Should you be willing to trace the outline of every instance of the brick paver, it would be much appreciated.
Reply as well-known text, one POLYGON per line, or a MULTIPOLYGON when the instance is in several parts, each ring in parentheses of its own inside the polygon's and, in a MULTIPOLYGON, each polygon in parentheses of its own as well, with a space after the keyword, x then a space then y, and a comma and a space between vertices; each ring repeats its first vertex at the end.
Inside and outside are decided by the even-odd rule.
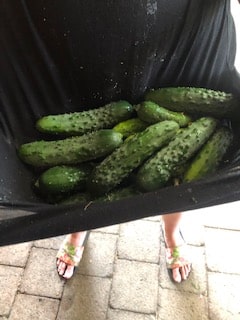
POLYGON ((134 312, 125 311, 119 310, 115 310, 110 308, 108 309, 107 320, 156 320, 156 316, 151 314, 142 314, 134 312))
POLYGON ((240 287, 240 275, 228 274, 212 272, 208 272, 209 292, 209 301, 210 319, 216 320, 220 319, 221 320, 236 320, 240 319, 240 303, 239 305, 240 297, 239 289, 240 287))
POLYGON ((39 248, 33 247, 27 264, 25 270, 23 279, 19 290, 23 293, 42 296, 54 298, 60 298, 62 294, 63 284, 58 275, 56 271, 56 251, 51 249, 39 248))
POLYGON ((159 269, 157 264, 146 263, 142 262, 118 259, 115 266, 115 270, 114 274, 110 299, 110 304, 112 308, 116 309, 120 309, 143 313, 152 313, 156 312, 156 308, 158 288, 156 279, 158 278, 159 269))
POLYGON ((230 273, 236 273, 240 274, 239 261, 239 257, 236 251, 237 247, 240 242, 240 232, 236 231, 221 229, 206 228, 206 237, 205 235, 206 243, 206 249, 207 263, 209 270, 230 273), (222 262, 224 258, 224 264, 222 262))
POLYGON ((14 266, 24 267, 28 258, 32 244, 33 243, 29 242, 27 243, 23 243, 15 245, 11 245, 2 247, 0 247, 0 264, 14 266))
POLYGON ((22 319, 27 320, 34 320, 32 319, 41 320, 55 320, 58 309, 59 301, 55 299, 45 298, 43 297, 33 296, 25 294, 18 294, 15 301, 10 315, 9 320, 18 320, 22 319))
POLYGON ((142 261, 147 262, 158 263, 159 259, 160 241, 160 223, 152 221, 144 220, 139 220, 121 225, 120 230, 120 235, 118 243, 118 254, 119 258, 126 259, 142 261))
POLYGON ((113 272, 113 265, 116 253, 117 235, 109 233, 95 232, 91 232, 89 237, 88 244, 84 253, 83 258, 79 267, 76 271, 82 274, 96 276, 104 277, 108 277, 112 276, 113 272))
POLYGON ((57 320, 94 320, 92 319, 101 320, 105 320, 107 312, 108 306, 109 295, 111 284, 111 280, 107 278, 96 277, 88 276, 77 275, 66 284, 59 313, 57 320))
POLYGON ((13 303, 21 280, 21 276, 23 272, 22 268, 7 266, 0 265, 0 316, 7 316, 10 312, 13 303))
POLYGON ((158 315, 157 320, 164 320, 168 319, 175 320, 173 319, 182 320, 208 320, 208 306, 206 297, 187 292, 184 292, 180 290, 176 290, 160 289, 159 294, 159 304, 158 315))

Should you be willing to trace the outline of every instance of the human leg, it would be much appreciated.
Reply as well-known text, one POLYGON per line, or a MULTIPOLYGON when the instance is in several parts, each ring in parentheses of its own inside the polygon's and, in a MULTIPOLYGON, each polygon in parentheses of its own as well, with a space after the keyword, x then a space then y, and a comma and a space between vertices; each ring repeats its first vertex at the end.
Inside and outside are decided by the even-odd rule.
POLYGON ((168 266, 172 273, 172 277, 174 281, 179 283, 183 280, 186 280, 191 270, 191 262, 187 260, 187 256, 185 252, 186 250, 186 245, 181 233, 180 228, 180 222, 182 217, 182 213, 178 212, 176 213, 162 215, 163 227, 164 238, 166 247, 166 254, 168 266))
POLYGON ((70 234, 67 235, 64 240, 58 252, 57 257, 57 262, 56 260, 58 274, 62 277, 66 279, 70 279, 72 276, 74 272, 75 267, 78 265, 82 257, 83 252, 85 243, 88 237, 89 231, 81 231, 83 232, 78 232, 70 234))

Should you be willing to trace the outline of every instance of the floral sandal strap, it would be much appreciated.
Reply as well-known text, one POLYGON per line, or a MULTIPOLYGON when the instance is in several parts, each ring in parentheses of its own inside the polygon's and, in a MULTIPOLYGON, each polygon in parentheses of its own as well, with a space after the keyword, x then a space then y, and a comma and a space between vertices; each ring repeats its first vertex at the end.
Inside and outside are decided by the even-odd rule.
POLYGON ((57 254, 57 258, 69 265, 75 266, 75 267, 79 265, 80 260, 81 260, 84 249, 84 246, 75 246, 70 243, 66 241, 64 241, 61 246, 57 254))
POLYGON ((190 260, 188 258, 189 254, 187 245, 181 245, 183 246, 178 246, 171 248, 166 248, 166 258, 167 268, 169 269, 173 269, 182 267, 186 265, 191 264, 190 260))

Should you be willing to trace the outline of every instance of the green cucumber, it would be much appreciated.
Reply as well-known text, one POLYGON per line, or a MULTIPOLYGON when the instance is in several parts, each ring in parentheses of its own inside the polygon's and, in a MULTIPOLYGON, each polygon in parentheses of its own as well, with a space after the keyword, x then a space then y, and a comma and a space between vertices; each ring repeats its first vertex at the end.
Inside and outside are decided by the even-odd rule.
POLYGON ((226 127, 219 127, 216 131, 210 138, 203 146, 199 151, 191 162, 189 166, 186 170, 183 177, 183 181, 188 182, 199 179, 207 175, 207 174, 214 173, 217 169, 226 152, 230 146, 232 142, 233 138, 233 134, 231 130, 226 127))
POLYGON ((90 194, 82 192, 78 192, 78 193, 73 194, 66 197, 60 201, 59 200, 58 204, 65 205, 84 203, 89 203, 91 200, 90 194))
POLYGON ((34 192, 38 197, 42 199, 43 202, 51 204, 56 204, 63 200, 65 198, 65 194, 54 194, 42 192, 42 190, 40 190, 39 183, 39 179, 35 180, 32 187, 34 192))
POLYGON ((123 142, 123 138, 121 134, 110 129, 103 129, 98 131, 93 132, 80 136, 72 137, 54 141, 46 141, 44 140, 27 143, 20 146, 18 152, 20 159, 27 164, 36 167, 48 167, 60 165, 77 164, 107 156, 123 142))
POLYGON ((67 193, 72 191, 81 190, 85 189, 87 179, 91 172, 93 168, 92 164, 82 164, 78 166, 68 166, 64 165, 52 167, 42 173, 39 178, 39 187, 40 191, 44 194, 54 194, 67 193))
POLYGON ((96 199, 95 201, 102 201, 106 202, 108 201, 110 202, 119 200, 131 197, 137 195, 141 194, 142 193, 133 186, 127 186, 129 187, 118 188, 111 191, 105 194, 105 195, 101 197, 96 199))
POLYGON ((138 117, 143 120, 151 124, 156 123, 160 121, 167 120, 171 120, 176 121, 179 125, 180 127, 184 127, 188 125, 192 120, 188 115, 186 115, 182 112, 177 112, 171 111, 151 101, 144 101, 135 107, 138 117))
POLYGON ((168 145, 164 147, 142 165, 137 173, 136 182, 141 191, 152 191, 164 186, 173 175, 178 167, 188 161, 201 147, 207 140, 215 130, 217 123, 216 119, 208 117, 204 117, 192 122, 187 128, 181 128, 175 138, 170 141, 168 145))
POLYGON ((115 150, 98 165, 96 167, 93 171, 87 184, 87 187, 90 193, 94 195, 101 195, 112 190, 120 184, 124 179, 128 177, 131 172, 139 166, 149 157, 155 152, 170 141, 176 133, 180 126, 175 121, 163 121, 148 127, 143 131, 134 135, 115 150))
POLYGON ((148 125, 149 127, 149 124, 138 118, 133 118, 121 122, 119 123, 115 126, 113 128, 116 132, 120 132, 123 136, 125 139, 133 134, 140 132, 147 128, 148 125))
POLYGON ((63 114, 52 115, 48 115, 41 118, 36 122, 36 127, 39 131, 51 134, 72 135, 81 135, 91 131, 96 131, 102 129, 106 129, 111 128, 118 123, 124 120, 128 119, 132 117, 135 111, 133 106, 127 101, 121 100, 122 101, 112 102, 99 108, 92 109, 80 112, 67 113, 63 114))
POLYGON ((240 100, 230 93, 203 88, 187 87, 171 87, 167 88, 163 88, 152 90, 146 93, 145 100, 154 102, 172 111, 185 112, 190 115, 194 115, 210 116, 218 118, 229 118, 234 120, 237 115, 238 117, 240 113, 239 108, 240 104, 240 100))
POLYGON ((119 188, 112 191, 108 193, 103 196, 97 198, 91 199, 90 195, 87 193, 77 193, 70 196, 61 201, 59 204, 71 204, 84 203, 88 203, 90 204, 96 202, 111 202, 131 197, 135 195, 138 195, 142 193, 134 187, 133 186, 129 186, 127 187, 119 188))

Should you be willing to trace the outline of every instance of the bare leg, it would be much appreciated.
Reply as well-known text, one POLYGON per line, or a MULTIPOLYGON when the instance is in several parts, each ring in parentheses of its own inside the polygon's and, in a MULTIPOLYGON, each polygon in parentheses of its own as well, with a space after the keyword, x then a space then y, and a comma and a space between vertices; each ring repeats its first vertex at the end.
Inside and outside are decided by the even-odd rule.
MULTIPOLYGON (((184 244, 184 240, 183 240, 179 231, 180 229, 179 227, 182 216, 182 213, 178 212, 179 213, 175 213, 164 215, 162 215, 163 224, 163 228, 166 245, 169 248, 173 248, 177 246, 180 246, 184 244)), ((175 282, 181 282, 182 280, 186 280, 190 272, 191 268, 191 264, 187 264, 182 267, 172 269, 173 278, 175 282)))
MULTIPOLYGON (((87 234, 86 230, 81 232, 73 233, 66 236, 65 241, 71 246, 73 246, 73 248, 78 248, 75 250, 78 250, 77 253, 80 259, 82 255, 84 248, 82 245, 83 244, 87 234)), ((58 257, 57 260, 57 270, 60 276, 61 276, 66 279, 68 279, 72 277, 74 270, 74 265, 70 263, 66 260, 64 262, 64 258, 58 257)))

